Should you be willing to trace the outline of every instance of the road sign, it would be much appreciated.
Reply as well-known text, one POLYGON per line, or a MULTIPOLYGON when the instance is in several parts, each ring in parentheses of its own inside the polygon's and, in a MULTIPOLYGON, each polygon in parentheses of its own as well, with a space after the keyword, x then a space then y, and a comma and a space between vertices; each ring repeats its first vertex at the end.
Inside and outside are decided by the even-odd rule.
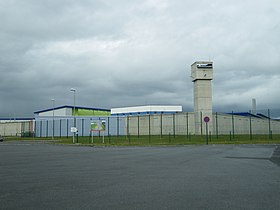
POLYGON ((210 121, 210 118, 207 116, 204 117, 204 122, 207 123, 210 121))

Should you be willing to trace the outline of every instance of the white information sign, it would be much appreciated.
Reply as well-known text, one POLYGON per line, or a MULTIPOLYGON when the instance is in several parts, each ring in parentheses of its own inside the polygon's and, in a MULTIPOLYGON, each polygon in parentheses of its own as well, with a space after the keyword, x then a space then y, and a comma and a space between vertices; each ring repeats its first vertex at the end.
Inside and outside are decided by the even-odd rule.
POLYGON ((73 133, 75 133, 79 130, 75 127, 71 127, 71 132, 73 133))

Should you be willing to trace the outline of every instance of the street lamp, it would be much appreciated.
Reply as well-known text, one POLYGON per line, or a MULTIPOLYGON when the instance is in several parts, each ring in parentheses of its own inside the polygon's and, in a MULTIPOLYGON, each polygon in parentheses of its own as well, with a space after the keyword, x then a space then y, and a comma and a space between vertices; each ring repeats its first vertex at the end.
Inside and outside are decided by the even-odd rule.
POLYGON ((51 99, 51 100, 53 103, 53 108, 52 113, 53 117, 52 115, 53 120, 52 118, 53 122, 52 124, 53 126, 52 139, 54 139, 54 128, 55 130, 54 125, 54 113, 55 103, 55 99, 51 99))
POLYGON ((71 87, 70 91, 73 92, 74 96, 74 112, 73 110, 74 114, 74 127, 75 131, 73 133, 73 143, 75 143, 75 139, 76 129, 76 124, 75 111, 76 111, 75 108, 76 110, 75 105, 76 102, 75 99, 76 101, 75 97, 76 93, 76 89, 72 88, 71 87))

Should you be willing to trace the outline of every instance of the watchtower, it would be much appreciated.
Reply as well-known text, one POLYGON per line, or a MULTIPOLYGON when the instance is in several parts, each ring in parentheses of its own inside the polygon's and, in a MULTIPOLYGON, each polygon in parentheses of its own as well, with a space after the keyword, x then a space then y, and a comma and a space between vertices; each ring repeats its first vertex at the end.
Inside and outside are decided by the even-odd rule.
POLYGON ((213 62, 209 61, 197 61, 191 65, 191 73, 192 81, 194 85, 194 110, 195 130, 195 134, 205 134, 206 132, 204 124, 205 124, 204 119, 205 117, 209 117, 210 121, 208 123, 208 127, 210 132, 212 129, 212 120, 213 122, 212 115, 212 82, 211 82, 213 78, 213 62))

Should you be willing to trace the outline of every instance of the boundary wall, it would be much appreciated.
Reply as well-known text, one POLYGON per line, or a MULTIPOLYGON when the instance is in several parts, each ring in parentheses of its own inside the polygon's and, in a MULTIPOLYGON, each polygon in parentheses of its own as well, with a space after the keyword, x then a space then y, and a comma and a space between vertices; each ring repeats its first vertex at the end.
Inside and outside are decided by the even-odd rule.
POLYGON ((32 120, 32 121, 8 122, 6 122, 0 123, 0 135, 5 136, 23 136, 27 135, 28 136, 33 135, 34 131, 34 122, 36 122, 32 120))
MULTIPOLYGON (((139 135, 137 136, 152 135, 195 135, 194 112, 187 112, 185 113, 167 114, 149 115, 127 116, 76 117, 76 128, 77 126, 79 136, 98 136, 103 135, 108 136, 139 135), (106 120, 106 131, 97 131, 91 132, 91 122, 96 121, 97 120, 106 120)), ((276 120, 272 120, 267 118, 251 117, 220 113, 213 113, 209 123, 208 124, 208 133, 212 135, 223 135, 246 134, 254 135, 257 134, 280 134, 280 121, 276 120)), ((36 119, 34 129, 36 137, 50 137, 53 135, 56 137, 72 136, 73 135, 70 131, 74 124, 74 117, 40 117, 36 119)), ((199 135, 206 135, 206 124, 201 117, 201 130, 199 135)))
POLYGON ((280 121, 278 120, 274 120, 266 118, 252 117, 242 116, 229 114, 217 113, 213 113, 212 120, 213 118, 213 126, 212 133, 216 135, 219 134, 252 134, 252 135, 257 134, 280 134, 280 121))

